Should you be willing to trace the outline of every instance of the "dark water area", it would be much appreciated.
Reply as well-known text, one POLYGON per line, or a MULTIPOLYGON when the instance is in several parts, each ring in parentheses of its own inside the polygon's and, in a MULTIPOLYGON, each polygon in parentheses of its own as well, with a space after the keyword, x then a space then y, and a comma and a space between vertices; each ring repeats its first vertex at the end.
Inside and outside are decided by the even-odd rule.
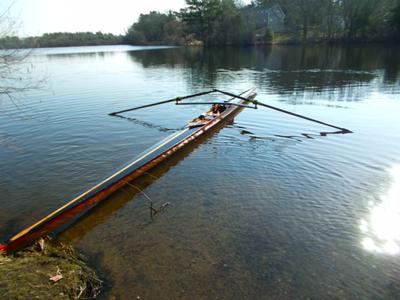
MULTIPOLYGON (((13 102, 6 98, 0 99, 0 237, 3 241, 97 183, 133 157, 180 128, 209 107, 167 105, 126 113, 124 119, 108 116, 109 112, 216 88, 238 93, 255 85, 259 101, 353 130, 352 134, 328 134, 336 130, 263 108, 241 112, 232 123, 202 138, 118 192, 58 235, 58 239, 71 243, 102 273, 107 282, 103 298, 139 299, 400 299, 400 48, 372 45, 353 46, 278 46, 263 48, 172 48, 111 46, 40 49, 31 57, 35 78, 46 78, 46 87, 18 95, 13 102), (146 195, 153 200, 156 207, 169 202, 167 209, 150 220, 146 195)), ((203 96, 204 101, 215 100, 209 96, 203 96)))

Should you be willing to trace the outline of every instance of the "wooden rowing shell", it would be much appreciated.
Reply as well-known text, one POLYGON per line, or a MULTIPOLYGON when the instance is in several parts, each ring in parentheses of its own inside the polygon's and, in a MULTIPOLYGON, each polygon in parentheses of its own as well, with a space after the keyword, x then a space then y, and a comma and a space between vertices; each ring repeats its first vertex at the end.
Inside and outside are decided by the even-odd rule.
MULTIPOLYGON (((88 190, 79 195, 61 207, 27 228, 10 238, 6 245, 1 245, 0 250, 15 251, 31 243, 41 237, 53 231, 57 228, 84 212, 112 194, 114 192, 155 166, 168 157, 223 121, 232 118, 243 109, 243 107, 232 105, 227 102, 225 111, 209 120, 196 124, 190 123, 183 129, 171 135, 148 149, 143 153, 126 164, 114 173, 88 190)), ((255 93, 253 89, 243 94, 242 97, 250 99, 255 98, 255 93)), ((239 103, 246 104, 243 100, 239 103)))

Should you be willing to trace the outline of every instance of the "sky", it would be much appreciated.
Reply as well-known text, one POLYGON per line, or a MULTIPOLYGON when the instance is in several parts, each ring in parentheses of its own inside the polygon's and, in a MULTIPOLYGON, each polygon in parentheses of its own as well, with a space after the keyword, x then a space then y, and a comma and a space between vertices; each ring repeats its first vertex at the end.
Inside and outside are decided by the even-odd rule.
MULTIPOLYGON (((185 0, 79 0, 0 0, 0 16, 11 4, 10 15, 19 22, 18 36, 37 36, 46 33, 54 32, 101 31, 105 33, 124 34, 128 27, 136 21, 141 13, 147 13, 153 10, 164 12, 171 10, 178 10, 185 7, 185 0)), ((241 2, 250 2, 250 0, 241 2)))

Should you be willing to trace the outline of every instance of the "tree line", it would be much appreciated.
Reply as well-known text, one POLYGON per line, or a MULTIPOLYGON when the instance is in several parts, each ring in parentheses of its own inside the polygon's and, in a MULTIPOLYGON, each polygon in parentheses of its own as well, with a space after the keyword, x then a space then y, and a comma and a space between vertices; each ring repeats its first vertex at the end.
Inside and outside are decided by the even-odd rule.
POLYGON ((186 0, 186 7, 177 12, 171 11, 165 13, 154 11, 139 16, 138 21, 132 24, 124 35, 118 36, 111 34, 85 32, 71 33, 50 33, 37 37, 21 38, 14 36, 7 36, 0 39, 0 48, 21 48, 67 46, 125 44, 140 45, 184 45, 193 44, 216 45, 252 45, 256 43, 270 42, 287 43, 329 41, 349 42, 356 41, 400 41, 400 0, 254 0, 250 5, 243 5, 234 0, 186 0), (277 4, 284 14, 284 24, 283 29, 276 33, 270 25, 260 29, 256 21, 254 12, 266 10, 277 4))
POLYGON ((246 45, 258 42, 270 42, 274 39, 278 42, 292 42, 345 41, 349 42, 356 41, 387 41, 400 40, 400 0, 255 0, 249 5, 242 5, 233 0, 186 0, 186 7, 178 12, 170 12, 166 14, 155 12, 140 15, 139 20, 130 27, 124 41, 131 44, 142 43, 186 44, 198 41, 207 45, 246 45), (272 27, 260 30, 254 16, 257 11, 265 11, 277 4, 284 14, 284 28, 278 32, 274 32, 272 27))
POLYGON ((5 36, 0 39, 0 48, 6 49, 15 48, 26 48, 49 47, 80 46, 109 45, 121 44, 122 40, 122 36, 114 35, 109 33, 95 32, 97 33, 87 32, 78 32, 74 33, 66 32, 58 32, 54 33, 46 33, 38 37, 30 37, 22 38, 15 36, 5 36))
POLYGON ((255 38, 255 27, 243 11, 243 7, 239 6, 234 0, 186 0, 186 8, 182 9, 178 12, 171 11, 166 14, 154 11, 147 14, 141 14, 137 22, 130 27, 124 38, 124 43, 135 44, 176 44, 183 45, 201 43, 207 45, 235 45, 254 44, 255 38))
POLYGON ((278 3, 286 13, 286 28, 288 32, 295 33, 303 41, 320 39, 327 40, 358 41, 380 41, 400 38, 400 0, 280 0, 276 1, 272 0, 258 0, 253 2, 253 5, 260 6, 266 6, 278 3))

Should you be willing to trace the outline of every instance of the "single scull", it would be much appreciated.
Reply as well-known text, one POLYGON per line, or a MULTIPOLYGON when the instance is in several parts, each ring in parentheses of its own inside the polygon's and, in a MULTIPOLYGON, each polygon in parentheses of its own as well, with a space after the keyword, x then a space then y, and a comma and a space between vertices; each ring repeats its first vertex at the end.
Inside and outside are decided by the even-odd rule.
MULTIPOLYGON (((190 122, 181 130, 169 136, 160 142, 148 149, 143 153, 102 181, 73 199, 63 206, 48 215, 29 227, 10 238, 7 244, 0 247, 4 250, 14 251, 19 249, 56 229, 109 196, 114 192, 124 186, 150 169, 154 167, 177 151, 225 120, 231 119, 245 107, 249 107, 246 104, 256 96, 254 88, 240 94, 240 101, 235 103, 231 102, 235 97, 230 100, 223 103, 224 109, 220 114, 204 114, 206 118, 197 119, 190 122)), ((177 105, 179 100, 177 97, 177 105)))

